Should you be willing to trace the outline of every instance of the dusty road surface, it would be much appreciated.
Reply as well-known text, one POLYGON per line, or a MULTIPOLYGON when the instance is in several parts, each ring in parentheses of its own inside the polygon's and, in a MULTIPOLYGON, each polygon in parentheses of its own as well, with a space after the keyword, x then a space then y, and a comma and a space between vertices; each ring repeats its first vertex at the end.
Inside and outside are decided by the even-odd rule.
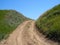
POLYGON ((15 29, 16 30, 12 32, 14 33, 10 34, 11 35, 7 38, 9 39, 5 39, 7 40, 1 42, 0 45, 58 45, 58 44, 53 42, 46 39, 45 39, 43 35, 39 33, 35 27, 35 22, 30 20, 28 21, 26 21, 24 22, 15 29))

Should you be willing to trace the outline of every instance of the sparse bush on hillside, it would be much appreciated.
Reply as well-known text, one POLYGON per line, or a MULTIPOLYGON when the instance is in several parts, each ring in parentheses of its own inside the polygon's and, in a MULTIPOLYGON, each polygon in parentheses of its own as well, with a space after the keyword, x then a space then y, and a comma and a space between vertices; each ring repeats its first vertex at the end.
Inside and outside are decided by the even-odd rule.
POLYGON ((3 39, 7 38, 10 33, 21 23, 26 20, 28 20, 28 18, 27 18, 20 13, 14 10, 0 10, 0 41, 3 39))
POLYGON ((56 6, 46 12, 41 16, 37 19, 36 24, 36 25, 39 29, 39 31, 41 31, 44 35, 45 33, 46 37, 48 37, 53 40, 58 41, 60 41, 60 4, 56 6))

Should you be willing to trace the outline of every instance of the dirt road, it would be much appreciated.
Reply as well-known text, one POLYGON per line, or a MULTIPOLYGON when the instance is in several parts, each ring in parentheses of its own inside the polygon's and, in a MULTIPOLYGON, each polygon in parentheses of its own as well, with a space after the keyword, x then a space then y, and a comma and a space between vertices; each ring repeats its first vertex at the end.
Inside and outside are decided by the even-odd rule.
POLYGON ((39 33, 35 27, 35 22, 30 20, 28 21, 26 21, 24 22, 15 29, 16 30, 12 32, 14 33, 10 34, 11 35, 7 38, 9 39, 6 39, 3 43, 3 40, 0 44, 1 45, 58 45, 58 44, 51 41, 45 39, 43 35, 39 33))

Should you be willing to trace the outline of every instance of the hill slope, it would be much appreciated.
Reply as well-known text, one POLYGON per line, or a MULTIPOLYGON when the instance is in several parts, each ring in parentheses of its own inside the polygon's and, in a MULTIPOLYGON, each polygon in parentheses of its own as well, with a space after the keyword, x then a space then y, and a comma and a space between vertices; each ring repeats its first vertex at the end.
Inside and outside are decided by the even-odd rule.
POLYGON ((41 16, 37 19, 36 24, 36 25, 40 30, 38 31, 41 31, 44 35, 45 33, 46 37, 48 37, 53 40, 58 41, 60 41, 60 4, 56 6, 46 12, 41 16))
POLYGON ((21 23, 26 20, 28 20, 28 18, 27 18, 20 13, 14 10, 0 10, 0 42, 3 38, 4 40, 7 36, 8 37, 9 34, 21 23))

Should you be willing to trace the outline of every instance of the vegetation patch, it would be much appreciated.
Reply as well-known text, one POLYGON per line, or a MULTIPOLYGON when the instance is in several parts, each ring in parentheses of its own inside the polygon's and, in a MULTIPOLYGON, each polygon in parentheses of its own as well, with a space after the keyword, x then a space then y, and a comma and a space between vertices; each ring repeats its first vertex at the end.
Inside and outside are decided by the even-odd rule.
POLYGON ((24 21, 30 19, 28 18, 27 18, 20 13, 14 10, 0 10, 0 41, 7 38, 11 32, 13 32, 14 29, 20 24, 24 21))
POLYGON ((38 26, 39 31, 41 31, 44 35, 45 33, 46 37, 48 37, 53 40, 55 41, 59 41, 60 43, 60 4, 58 5, 57 5, 51 9, 47 11, 41 16, 37 19, 36 24, 37 28, 38 26))

